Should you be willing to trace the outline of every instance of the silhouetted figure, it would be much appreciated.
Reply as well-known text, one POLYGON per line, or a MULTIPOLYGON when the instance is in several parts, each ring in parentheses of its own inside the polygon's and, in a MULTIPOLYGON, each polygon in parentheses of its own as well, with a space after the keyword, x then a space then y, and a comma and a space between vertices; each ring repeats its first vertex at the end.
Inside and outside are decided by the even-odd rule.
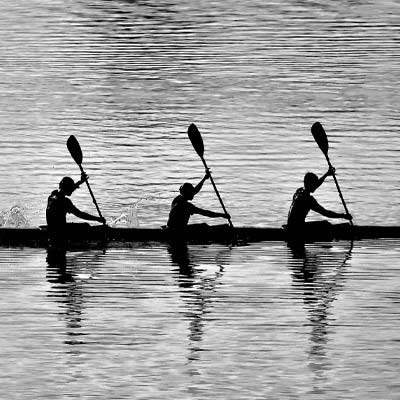
POLYGON ((202 180, 198 183, 196 187, 189 183, 185 183, 179 188, 180 194, 172 202, 167 226, 170 231, 174 233, 183 233, 187 227, 191 215, 198 214, 212 218, 223 218, 228 219, 230 218, 229 214, 213 212, 211 211, 202 209, 197 207, 190 202, 196 194, 200 192, 204 183, 210 176, 209 172, 207 170, 206 173, 202 180))
MULTIPOLYGON (((288 216, 287 227, 291 232, 301 232, 306 226, 305 220, 310 210, 312 210, 328 218, 343 218, 349 220, 353 219, 350 214, 336 212, 328 210, 321 206, 311 194, 317 189, 318 189, 328 176, 332 176, 335 171, 333 169, 329 169, 321 178, 310 172, 306 173, 304 179, 304 187, 300 188, 295 192, 288 216)), ((326 224, 328 222, 322 221, 326 224)))
POLYGON ((66 217, 67 213, 73 214, 79 218, 86 220, 95 221, 102 223, 106 221, 104 219, 79 210, 68 197, 84 182, 89 178, 83 173, 79 182, 75 183, 73 179, 69 177, 64 177, 59 184, 59 190, 55 190, 49 195, 46 211, 46 218, 49 235, 50 245, 62 247, 66 245, 68 223, 66 221, 66 217))

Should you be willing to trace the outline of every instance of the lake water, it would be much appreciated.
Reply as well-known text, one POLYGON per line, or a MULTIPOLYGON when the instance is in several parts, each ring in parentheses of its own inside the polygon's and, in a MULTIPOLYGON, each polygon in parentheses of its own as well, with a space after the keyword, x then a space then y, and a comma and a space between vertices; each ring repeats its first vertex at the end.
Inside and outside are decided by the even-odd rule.
MULTIPOLYGON (((399 155, 400 5, 398 1, 275 1, 271 2, 195 1, 20 0, 0 3, 0 225, 44 225, 46 199, 64 175, 79 177, 79 170, 66 149, 66 139, 72 134, 78 138, 94 194, 107 221, 142 227, 165 225, 171 201, 183 181, 198 182, 205 171, 185 132, 193 121, 204 136, 205 156, 234 225, 279 226, 285 222, 293 191, 301 185, 304 173, 310 170, 320 174, 326 171, 326 161, 310 134, 310 125, 319 120, 328 132, 331 159, 350 212, 357 224, 399 225, 399 155)), ((45 249, 0 249, 1 324, 1 397, 9 399, 54 398, 187 398, 399 399, 399 241, 382 240, 309 245, 303 252, 293 251, 283 243, 263 243, 240 247, 192 246, 177 253, 160 244, 139 244, 129 248, 66 254, 66 260, 48 259, 45 249)), ((315 195, 322 205, 334 210, 343 210, 334 183, 329 178, 315 195)), ((214 211, 221 208, 208 181, 194 203, 214 211)), ((87 190, 83 187, 71 198, 80 209, 96 214, 87 190)))
POLYGON ((399 273, 400 241, 379 241, 341 242, 307 245, 302 256, 282 243, 269 242, 231 248, 217 245, 201 246, 191 245, 180 253, 159 244, 139 244, 133 248, 68 253, 65 260, 46 261, 46 250, 0 249, 1 326, 0 330, 1 390, 6 399, 57 398, 179 399, 226 398, 349 399, 398 399, 400 392, 398 377, 399 355, 399 273))

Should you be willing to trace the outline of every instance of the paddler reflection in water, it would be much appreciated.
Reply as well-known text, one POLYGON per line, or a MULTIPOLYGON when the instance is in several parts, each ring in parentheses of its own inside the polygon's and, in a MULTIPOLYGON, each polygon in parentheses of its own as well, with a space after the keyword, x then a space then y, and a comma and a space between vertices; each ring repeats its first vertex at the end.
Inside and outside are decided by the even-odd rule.
POLYGON ((68 197, 84 182, 88 179, 87 175, 83 173, 80 180, 76 183, 69 177, 64 177, 59 184, 59 190, 55 190, 49 195, 46 211, 46 219, 48 228, 50 245, 57 246, 62 246, 66 244, 68 225, 66 221, 66 214, 68 213, 72 214, 81 219, 103 223, 105 222, 104 218, 97 217, 79 210, 68 197))
POLYGON ((328 176, 332 176, 335 172, 335 168, 330 168, 320 179, 316 174, 309 172, 304 175, 304 187, 300 188, 295 192, 288 216, 287 227, 288 230, 293 233, 300 232, 310 224, 329 224, 327 221, 313 222, 305 224, 305 220, 310 210, 312 210, 328 218, 343 218, 349 220, 353 219, 350 214, 342 213, 338 213, 328 210, 321 206, 311 194, 317 189, 318 189, 328 176))
POLYGON ((190 202, 194 197, 202 188, 205 181, 211 176, 207 169, 206 173, 202 180, 198 183, 196 187, 189 183, 185 183, 179 188, 180 194, 172 202, 167 226, 171 233, 177 234, 181 234, 185 232, 188 226, 188 223, 191 215, 197 214, 212 218, 223 218, 228 219, 230 218, 229 214, 213 212, 211 211, 202 209, 197 207, 190 202))

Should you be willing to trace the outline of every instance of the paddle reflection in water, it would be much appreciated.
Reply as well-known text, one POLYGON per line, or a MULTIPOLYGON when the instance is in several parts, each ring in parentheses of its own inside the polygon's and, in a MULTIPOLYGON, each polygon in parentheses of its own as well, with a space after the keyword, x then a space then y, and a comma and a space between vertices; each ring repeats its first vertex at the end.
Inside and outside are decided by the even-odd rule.
POLYGON ((302 291, 303 300, 311 326, 309 357, 309 369, 315 373, 316 385, 326 380, 325 372, 330 369, 329 359, 327 353, 327 346, 329 339, 329 334, 333 332, 335 323, 332 314, 331 306, 344 284, 345 265, 351 257, 353 246, 353 241, 330 244, 306 244, 299 242, 289 242, 288 244, 293 260, 289 266, 292 271, 293 286, 302 291))
POLYGON ((224 264, 228 263, 231 252, 230 247, 216 248, 219 250, 215 253, 215 246, 198 246, 194 245, 189 248, 187 244, 183 241, 177 241, 170 243, 168 249, 173 266, 177 266, 178 270, 174 269, 173 271, 181 293, 181 297, 185 304, 184 316, 189 320, 189 349, 188 362, 199 360, 200 352, 204 350, 201 345, 202 339, 204 332, 204 325, 206 317, 212 310, 212 305, 215 299, 215 294, 218 286, 223 284, 219 279, 223 276, 224 268, 224 264))
MULTIPOLYGON (((82 328, 83 318, 85 303, 85 283, 89 280, 93 278, 95 270, 99 265, 99 261, 104 253, 103 251, 93 251, 73 253, 60 250, 53 250, 49 249, 47 253, 47 271, 46 276, 47 280, 51 285, 51 289, 48 294, 48 298, 53 298, 56 303, 58 303, 61 310, 60 315, 65 321, 67 338, 64 343, 70 345, 77 345, 85 343, 84 338, 85 334, 82 328)), ((72 352, 76 352, 75 348, 72 352)))

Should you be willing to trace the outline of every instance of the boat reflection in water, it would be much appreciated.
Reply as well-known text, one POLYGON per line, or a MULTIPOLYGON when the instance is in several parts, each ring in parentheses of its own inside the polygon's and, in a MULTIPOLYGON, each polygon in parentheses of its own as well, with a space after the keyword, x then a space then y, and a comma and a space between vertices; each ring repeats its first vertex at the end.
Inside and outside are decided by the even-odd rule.
MULTIPOLYGON (((216 291, 219 285, 222 285, 221 278, 224 272, 224 264, 227 263, 231 253, 230 247, 226 246, 219 247, 194 245, 189 248, 186 242, 182 241, 174 241, 169 244, 168 249, 171 259, 172 265, 177 268, 173 270, 174 275, 178 284, 181 293, 181 297, 184 303, 183 312, 184 317, 189 320, 189 349, 188 362, 199 360, 200 352, 204 350, 201 344, 204 331, 204 325, 206 317, 212 310, 214 301, 218 295, 216 291)), ((197 371, 191 371, 195 374, 197 371)))
POLYGON ((316 389, 318 389, 318 383, 322 384, 327 379, 326 373, 330 368, 330 363, 327 351, 329 347, 329 340, 335 330, 336 324, 333 309, 333 303, 338 297, 339 293, 343 287, 345 279, 345 267, 351 257, 354 242, 338 242, 330 244, 293 242, 288 244, 292 257, 292 261, 289 266, 292 271, 293 286, 302 292, 304 306, 307 311, 311 329, 310 336, 309 367, 314 373, 316 389))
MULTIPOLYGON (((103 252, 96 251, 76 252, 69 252, 58 249, 53 250, 49 249, 47 252, 47 272, 46 276, 47 280, 52 286, 48 293, 48 297, 53 298, 61 310, 59 314, 65 321, 67 338, 64 343, 70 345, 85 344, 84 338, 85 334, 82 329, 83 317, 85 305, 85 286, 88 280, 92 279, 94 271, 94 266, 99 265, 99 259, 103 252)), ((78 350, 76 348, 70 351, 74 353, 78 350)))

